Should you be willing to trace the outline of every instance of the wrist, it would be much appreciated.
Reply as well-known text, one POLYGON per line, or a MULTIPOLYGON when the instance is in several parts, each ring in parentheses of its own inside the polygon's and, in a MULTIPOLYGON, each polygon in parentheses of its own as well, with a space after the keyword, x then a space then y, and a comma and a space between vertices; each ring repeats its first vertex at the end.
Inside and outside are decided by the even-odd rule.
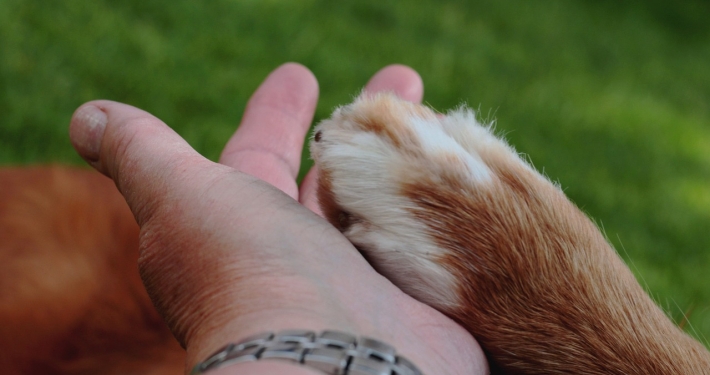
MULTIPOLYGON (((216 326, 202 334, 196 334, 187 347, 187 359, 188 369, 193 369, 198 363, 204 361, 227 344, 238 342, 246 338, 266 332, 278 332, 295 328, 311 330, 318 332, 331 327, 342 327, 342 325, 327 325, 322 321, 315 319, 307 319, 301 316, 273 314, 266 313, 259 318, 249 319, 247 316, 220 327, 216 326)), ((280 362, 276 360, 268 360, 263 363, 280 362)), ((212 375, 213 371, 208 372, 212 375)))
POLYGON ((214 370, 209 373, 209 375, 282 375, 286 374, 293 375, 324 375, 317 370, 306 367, 299 364, 270 360, 272 361, 248 362, 235 364, 224 368, 214 370))
POLYGON ((193 334, 187 344, 187 362, 191 370, 199 362, 203 361, 228 344, 242 341, 247 338, 267 332, 279 332, 293 329, 294 326, 300 329, 318 332, 334 327, 349 332, 360 332, 346 319, 341 315, 337 315, 326 317, 314 313, 309 310, 280 308, 271 310, 264 310, 259 313, 244 314, 227 321, 212 320, 209 325, 202 325, 200 329, 193 334))
POLYGON ((412 362, 398 354, 394 347, 382 341, 338 331, 327 330, 319 333, 307 330, 287 330, 279 332, 264 332, 224 346, 193 368, 191 375, 199 375, 237 364, 247 362, 278 360, 298 364, 330 374, 380 374, 421 375, 421 371, 412 362))

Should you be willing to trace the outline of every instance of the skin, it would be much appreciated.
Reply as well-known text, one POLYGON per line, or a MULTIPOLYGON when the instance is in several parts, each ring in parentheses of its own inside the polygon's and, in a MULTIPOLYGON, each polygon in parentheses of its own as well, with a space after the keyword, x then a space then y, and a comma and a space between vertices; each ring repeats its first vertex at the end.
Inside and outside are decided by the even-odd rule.
MULTIPOLYGON (((176 337, 187 350, 187 371, 221 346, 259 332, 294 328, 335 329, 384 340, 418 365, 427 374, 487 374, 485 357, 471 335, 444 315, 408 296, 372 269, 345 237, 321 217, 315 198, 316 170, 311 170, 299 188, 296 181, 304 139, 312 120, 318 96, 318 84, 313 74, 301 65, 290 63, 273 70, 249 100, 241 124, 224 148, 219 164, 205 159, 159 119, 137 108, 111 101, 92 101, 79 107, 71 120, 70 135, 75 148, 90 165, 114 180, 141 226, 139 270, 149 294, 176 337)), ((409 101, 421 101, 424 89, 419 75, 407 66, 391 65, 375 74, 365 88, 371 92, 390 90, 409 101)), ((291 364, 267 361, 237 364, 212 372, 216 375, 319 374, 311 369, 291 364)))

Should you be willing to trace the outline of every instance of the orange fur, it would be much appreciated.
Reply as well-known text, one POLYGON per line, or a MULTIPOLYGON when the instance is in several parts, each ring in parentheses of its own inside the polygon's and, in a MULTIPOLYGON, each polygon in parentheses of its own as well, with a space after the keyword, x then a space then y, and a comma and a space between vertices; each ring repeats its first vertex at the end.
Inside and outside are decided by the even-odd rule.
POLYGON ((459 322, 473 334, 489 356, 492 374, 710 374, 710 351, 682 331, 657 307, 595 225, 555 186, 525 163, 510 147, 476 122, 472 114, 464 109, 437 118, 428 108, 399 100, 391 94, 359 97, 354 103, 337 110, 332 117, 318 126, 311 146, 316 164, 320 169, 319 202, 326 217, 354 243, 380 272, 411 295, 435 306, 459 322), (440 296, 441 286, 451 285, 454 297, 440 296))
POLYGON ((440 261, 455 272, 460 280, 459 292, 467 304, 450 314, 473 333, 503 373, 548 374, 700 374, 710 373, 710 357, 704 347, 677 328, 647 295, 593 223, 562 195, 559 190, 504 160, 490 160, 489 164, 500 166, 499 182, 486 191, 478 191, 478 199, 462 200, 460 186, 445 184, 434 185, 427 180, 405 187, 405 191, 417 205, 412 212, 431 229, 431 234, 442 247, 451 250, 440 261), (462 222, 486 223, 486 230, 462 230, 462 222))
POLYGON ((3 374, 127 374, 164 375, 182 373, 184 366, 184 352, 179 346, 153 307, 141 283, 137 269, 138 247, 138 227, 124 201, 110 180, 95 171, 56 167, 0 168, 0 323, 0 368, 3 374))

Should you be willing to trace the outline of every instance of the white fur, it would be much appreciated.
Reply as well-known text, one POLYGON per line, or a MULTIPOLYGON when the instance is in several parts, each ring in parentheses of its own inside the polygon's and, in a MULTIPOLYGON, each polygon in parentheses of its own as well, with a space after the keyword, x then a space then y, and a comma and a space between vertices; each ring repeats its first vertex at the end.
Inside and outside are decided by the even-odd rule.
POLYGON ((351 225, 344 233, 354 244, 364 250, 375 266, 396 284, 421 300, 440 308, 455 306, 459 304, 455 289, 456 282, 451 272, 435 262, 436 258, 443 256, 443 252, 427 234, 426 228, 408 210, 414 204, 401 194, 402 183, 410 180, 417 170, 435 175, 443 168, 456 168, 449 163, 432 163, 446 156, 459 160, 465 177, 473 184, 486 184, 494 177, 477 151, 483 148, 498 147, 507 152, 513 152, 506 144, 492 135, 489 128, 481 126, 476 120, 473 112, 463 107, 443 117, 424 118, 410 114, 405 117, 407 126, 416 135, 417 149, 424 154, 413 154, 395 146, 386 137, 364 129, 354 120, 365 97, 361 97, 352 104, 336 110, 331 119, 323 121, 315 130, 319 135, 320 142, 311 141, 311 150, 317 166, 327 171, 332 181, 333 193, 340 207, 362 221, 351 225))
POLYGON ((368 222, 354 224, 344 233, 351 242, 365 250, 379 270, 397 269, 397 274, 387 274, 395 284, 413 286, 408 292, 418 296, 435 306, 447 306, 457 304, 453 276, 430 259, 441 254, 440 250, 424 235, 425 229, 422 224, 414 220, 404 208, 412 205, 399 194, 400 182, 397 171, 409 168, 409 156, 399 153, 385 140, 372 133, 358 131, 346 123, 335 121, 324 121, 316 130, 322 132, 323 140, 317 144, 313 141, 313 154, 317 161, 322 161, 321 167, 330 171, 333 184, 333 192, 338 199, 338 204, 350 213, 368 222))
POLYGON ((448 117, 444 118, 444 122, 437 118, 435 121, 413 117, 409 119, 408 123, 417 135, 422 145, 422 150, 428 154, 433 156, 439 154, 455 154, 463 161, 468 168, 472 182, 485 182, 491 180, 491 172, 482 160, 480 156, 475 150, 471 142, 459 142, 460 138, 466 141, 470 140, 463 137, 457 138, 457 136, 466 135, 470 133, 479 132, 484 129, 472 118, 473 122, 466 126, 464 122, 456 122, 448 120, 448 117), (464 128, 472 128, 477 130, 467 130, 464 128), (452 129, 446 129, 447 124, 452 129))

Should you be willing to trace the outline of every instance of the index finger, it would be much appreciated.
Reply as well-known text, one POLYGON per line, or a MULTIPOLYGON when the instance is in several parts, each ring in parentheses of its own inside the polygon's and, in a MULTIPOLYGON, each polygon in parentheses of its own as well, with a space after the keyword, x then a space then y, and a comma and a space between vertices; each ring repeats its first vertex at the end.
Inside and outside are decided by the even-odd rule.
POLYGON ((220 163, 229 166, 267 182, 296 199, 298 192, 295 180, 299 169, 304 140, 311 123, 318 97, 318 85, 314 75, 306 68, 296 63, 287 63, 274 70, 259 87, 249 100, 240 126, 228 142, 220 158, 220 163))

